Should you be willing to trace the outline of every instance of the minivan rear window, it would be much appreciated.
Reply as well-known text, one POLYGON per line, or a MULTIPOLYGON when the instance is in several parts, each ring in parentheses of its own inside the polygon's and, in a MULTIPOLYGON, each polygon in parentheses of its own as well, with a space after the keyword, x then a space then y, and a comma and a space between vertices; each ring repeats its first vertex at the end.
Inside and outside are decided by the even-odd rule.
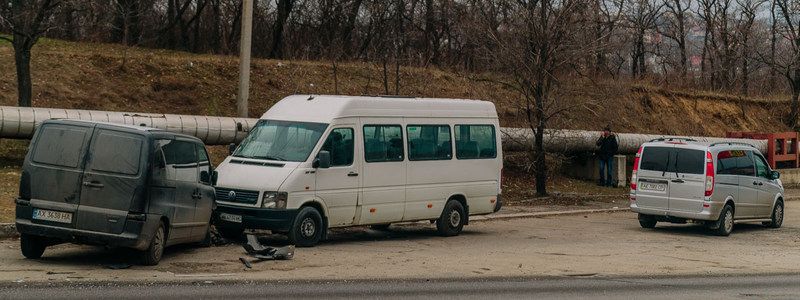
POLYGON ((46 125, 41 130, 38 136, 35 150, 32 159, 34 162, 70 168, 75 168, 79 165, 86 136, 86 128, 78 127, 72 128, 53 125, 46 125))
POLYGON ((646 170, 672 173, 691 174, 704 174, 705 162, 705 151, 692 149, 688 149, 665 147, 652 146, 644 148, 641 159, 640 170, 646 170))

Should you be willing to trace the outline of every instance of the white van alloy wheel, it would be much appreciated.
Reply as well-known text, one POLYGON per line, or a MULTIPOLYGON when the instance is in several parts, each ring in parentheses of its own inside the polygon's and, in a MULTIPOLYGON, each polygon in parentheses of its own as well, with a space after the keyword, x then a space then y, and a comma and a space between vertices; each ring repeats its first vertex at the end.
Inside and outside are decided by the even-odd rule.
POLYGON ((730 232, 732 231, 734 223, 733 216, 733 214, 731 210, 727 210, 725 215, 724 224, 725 231, 730 232))
POLYGON ((315 223, 313 219, 309 217, 310 218, 305 218, 302 222, 300 227, 302 235, 305 237, 313 237, 315 233, 316 229, 315 228, 315 223))
POLYGON ((461 214, 456 210, 452 210, 449 217, 450 222, 450 226, 454 227, 454 228, 459 226, 461 222, 461 214))

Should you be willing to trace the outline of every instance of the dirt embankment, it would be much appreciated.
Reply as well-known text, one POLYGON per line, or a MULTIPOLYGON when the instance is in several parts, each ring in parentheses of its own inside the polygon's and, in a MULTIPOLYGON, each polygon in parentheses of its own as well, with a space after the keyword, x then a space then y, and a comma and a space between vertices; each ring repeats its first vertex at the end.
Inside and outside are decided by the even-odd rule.
MULTIPOLYGON (((229 56, 199 55, 180 52, 139 48, 126 48, 118 45, 75 43, 44 39, 34 47, 32 64, 35 106, 109 110, 220 115, 233 115, 238 76, 237 59, 229 56)), ((648 88, 629 83, 576 81, 562 84, 563 92, 554 96, 560 107, 570 108, 550 123, 553 128, 580 129, 598 129, 610 123, 618 132, 634 132, 722 136, 728 131, 776 131, 788 129, 780 123, 780 116, 785 114, 786 101, 763 100, 688 91, 679 92, 648 88)), ((336 81, 331 62, 285 61, 257 59, 252 62, 250 117, 258 117, 277 101, 288 95, 299 93, 326 94, 385 94, 381 66, 362 62, 339 63, 336 81)), ((399 94, 427 97, 441 97, 483 99, 496 102, 503 126, 525 126, 525 114, 520 108, 519 93, 494 82, 503 79, 490 74, 461 74, 430 68, 401 68, 399 94)), ((12 48, 9 44, 0 42, 0 105, 14 105, 16 101, 16 87, 12 48)), ((391 94, 395 92, 395 78, 390 73, 388 89, 391 94)))

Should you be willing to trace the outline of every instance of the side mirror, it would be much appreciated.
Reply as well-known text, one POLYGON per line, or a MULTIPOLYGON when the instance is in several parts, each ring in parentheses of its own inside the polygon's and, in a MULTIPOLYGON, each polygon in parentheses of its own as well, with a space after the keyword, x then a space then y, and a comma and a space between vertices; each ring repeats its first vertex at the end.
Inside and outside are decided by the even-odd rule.
POLYGON ((325 169, 330 167, 330 152, 328 151, 323 150, 318 153, 317 157, 312 164, 313 169, 314 168, 321 168, 325 169))
POLYGON ((234 143, 230 143, 228 146, 229 155, 232 155, 236 149, 236 144, 234 143))
POLYGON ((770 179, 772 180, 776 180, 780 178, 780 173, 777 171, 772 171, 770 175, 770 179))
POLYGON ((211 184, 211 176, 208 171, 204 171, 206 170, 200 172, 200 181, 203 183, 207 184, 211 184))
POLYGON ((211 184, 214 186, 218 185, 217 184, 218 176, 218 172, 216 171, 212 171, 211 176, 211 184))

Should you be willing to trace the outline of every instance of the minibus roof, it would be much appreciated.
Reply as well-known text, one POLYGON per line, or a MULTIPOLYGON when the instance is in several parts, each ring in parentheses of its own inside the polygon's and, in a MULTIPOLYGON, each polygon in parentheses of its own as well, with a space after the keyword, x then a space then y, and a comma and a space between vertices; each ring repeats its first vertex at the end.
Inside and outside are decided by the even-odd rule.
POLYGON ((368 96, 305 95, 292 95, 283 99, 270 108, 260 119, 266 119, 325 123, 329 123, 334 119, 348 117, 396 117, 419 118, 474 118, 497 119, 496 109, 492 102, 475 100, 431 98, 372 97, 368 96))

